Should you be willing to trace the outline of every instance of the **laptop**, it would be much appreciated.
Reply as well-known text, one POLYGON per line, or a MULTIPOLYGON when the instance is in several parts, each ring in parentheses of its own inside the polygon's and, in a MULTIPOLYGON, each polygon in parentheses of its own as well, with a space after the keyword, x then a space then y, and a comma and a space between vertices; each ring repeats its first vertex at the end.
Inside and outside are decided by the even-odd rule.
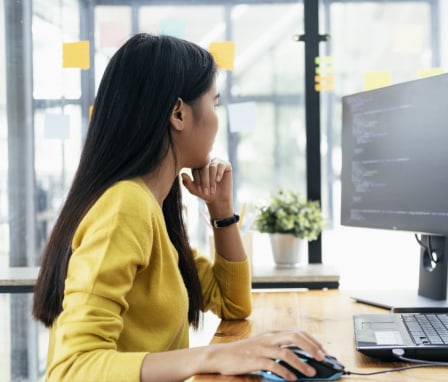
POLYGON ((441 361, 448 361, 448 312, 434 310, 431 312, 375 314, 359 314, 353 316, 356 346, 357 350, 367 355, 387 360, 399 360, 396 354, 401 353, 403 357, 420 360, 441 361))

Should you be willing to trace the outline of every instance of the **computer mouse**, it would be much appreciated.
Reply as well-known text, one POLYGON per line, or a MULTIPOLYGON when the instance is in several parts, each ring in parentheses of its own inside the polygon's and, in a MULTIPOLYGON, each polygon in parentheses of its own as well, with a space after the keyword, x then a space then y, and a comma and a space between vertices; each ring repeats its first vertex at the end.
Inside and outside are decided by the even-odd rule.
MULTIPOLYGON (((316 370, 316 375, 310 378, 283 361, 275 360, 294 373, 297 377, 297 381, 334 381, 340 379, 344 371, 344 366, 334 357, 327 355, 325 356, 324 360, 320 361, 316 360, 308 353, 296 346, 286 346, 291 350, 304 362, 305 362, 311 366, 316 370)), ((269 371, 262 371, 262 376, 267 379, 278 381, 285 381, 285 379, 269 371)))

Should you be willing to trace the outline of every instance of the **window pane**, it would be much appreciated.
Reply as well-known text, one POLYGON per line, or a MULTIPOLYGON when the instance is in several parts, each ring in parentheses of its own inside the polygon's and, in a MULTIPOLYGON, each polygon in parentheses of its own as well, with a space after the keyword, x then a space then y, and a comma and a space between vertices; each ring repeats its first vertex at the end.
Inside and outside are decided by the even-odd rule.
POLYGON ((225 26, 224 17, 224 8, 221 6, 205 6, 207 5, 196 6, 191 2, 194 5, 188 6, 173 5, 165 6, 147 6, 141 7, 139 14, 139 31, 156 34, 168 34, 194 42, 207 49, 211 41, 221 41, 224 37, 225 26))
MULTIPOLYGON (((81 69, 63 68, 62 45, 66 42, 77 42, 80 38, 79 2, 75 0, 54 1, 40 0, 26 1, 0 0, 0 99, 0 266, 3 271, 11 267, 25 267, 39 264, 43 246, 74 173, 82 146, 81 131, 81 69)), ((0 294, 0 338, 4 339, 4 346, 0 355, 0 380, 38 380, 44 372, 47 347, 46 330, 31 318, 31 294, 0 294)))
POLYGON ((131 8, 128 6, 97 6, 94 11, 95 17, 94 35, 95 53, 95 89, 97 89, 103 73, 107 64, 114 53, 131 35, 131 8))
POLYGON ((233 34, 237 47, 237 54, 230 92, 230 103, 234 103, 252 101, 256 103, 256 128, 251 131, 239 133, 237 164, 242 168, 238 178, 239 189, 238 196, 244 202, 256 197, 265 198, 268 192, 280 187, 296 188, 304 192, 306 188, 305 179, 304 143, 305 135, 304 124, 303 93, 304 82, 303 71, 303 45, 293 41, 292 36, 300 29, 303 16, 303 6, 298 4, 243 5, 238 18, 233 19, 233 34))
POLYGON ((241 5, 237 17, 232 19, 233 27, 232 34, 237 44, 237 54, 234 73, 234 83, 232 89, 232 96, 239 96, 264 94, 269 96, 288 94, 298 95, 303 92, 304 72, 303 44, 293 41, 292 36, 302 30, 303 6, 299 4, 279 4, 272 5, 241 5))
POLYGON ((443 31, 447 22, 447 3, 432 1, 378 1, 360 2, 323 0, 326 7, 331 42, 326 46, 334 60, 335 78, 335 90, 326 94, 322 100, 324 144, 328 149, 326 158, 323 184, 325 195, 329 195, 328 202, 333 204, 333 220, 334 229, 326 233, 324 245, 324 262, 337 264, 341 272, 341 288, 359 288, 360 284, 367 288, 396 288, 396 269, 401 269, 400 278, 400 288, 416 289, 418 277, 418 256, 420 249, 412 233, 365 230, 340 226, 340 209, 341 123, 341 106, 340 97, 372 88, 417 79, 432 69, 442 70, 447 68, 447 61, 440 50, 446 39, 446 35, 443 31), (382 274, 381 285, 377 282, 377 274, 382 274), (360 248, 358 243, 369 242, 360 248))

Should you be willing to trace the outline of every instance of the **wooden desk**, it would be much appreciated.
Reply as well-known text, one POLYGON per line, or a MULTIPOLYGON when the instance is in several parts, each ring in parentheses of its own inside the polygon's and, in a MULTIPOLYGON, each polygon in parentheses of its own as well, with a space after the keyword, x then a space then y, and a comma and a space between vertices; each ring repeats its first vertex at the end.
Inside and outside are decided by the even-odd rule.
MULTIPOLYGON (((366 305, 357 303, 352 300, 347 292, 336 290, 309 291, 253 292, 253 312, 249 320, 237 321, 222 321, 219 326, 211 343, 220 343, 229 342, 248 337, 270 330, 297 328, 303 329, 313 335, 322 343, 329 354, 334 356, 345 366, 346 370, 363 372, 376 371, 407 365, 403 363, 389 363, 368 357, 356 351, 354 343, 354 335, 352 319, 353 314, 368 313, 383 313, 388 311, 366 305)), ((448 381, 448 369, 440 367, 413 369, 399 372, 369 376, 344 376, 340 381, 355 382, 444 382, 448 381)), ((239 376, 201 375, 194 377, 194 382, 226 381, 231 382, 267 381, 256 375, 239 376)))

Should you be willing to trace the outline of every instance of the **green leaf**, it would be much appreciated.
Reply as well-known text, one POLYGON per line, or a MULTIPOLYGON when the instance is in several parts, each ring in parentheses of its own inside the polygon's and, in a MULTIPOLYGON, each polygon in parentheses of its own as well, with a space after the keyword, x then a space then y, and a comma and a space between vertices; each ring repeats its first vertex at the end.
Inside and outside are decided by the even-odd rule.
POLYGON ((302 197, 300 193, 290 190, 279 189, 275 194, 270 194, 267 204, 258 207, 258 213, 255 222, 256 229, 264 233, 290 233, 297 237, 310 240, 316 240, 321 232, 325 224, 320 207, 319 201, 309 201, 302 197))

